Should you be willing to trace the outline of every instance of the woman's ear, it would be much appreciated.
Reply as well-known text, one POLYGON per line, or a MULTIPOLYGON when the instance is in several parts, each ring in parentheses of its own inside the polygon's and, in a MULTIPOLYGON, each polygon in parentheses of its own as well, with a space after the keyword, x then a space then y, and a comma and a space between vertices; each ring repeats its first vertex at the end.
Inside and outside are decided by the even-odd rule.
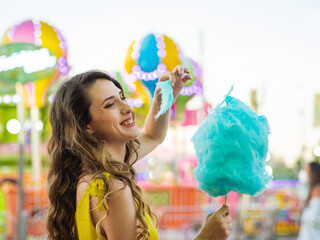
POLYGON ((89 124, 86 126, 86 130, 89 134, 93 134, 94 132, 94 131, 90 125, 89 124))

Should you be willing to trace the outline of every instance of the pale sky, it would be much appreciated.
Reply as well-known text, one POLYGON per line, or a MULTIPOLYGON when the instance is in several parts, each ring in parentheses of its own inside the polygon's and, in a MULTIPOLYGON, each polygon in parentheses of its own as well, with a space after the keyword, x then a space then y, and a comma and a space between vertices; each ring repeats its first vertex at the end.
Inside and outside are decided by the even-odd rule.
POLYGON ((272 131, 270 138, 270 151, 275 156, 283 158, 288 165, 292 165, 300 153, 302 143, 307 144, 305 156, 309 161, 312 157, 312 150, 315 145, 320 144, 320 127, 313 128, 314 94, 320 94, 320 2, 316 0, 264 0, 231 0, 211 1, 199 0, 195 1, 177 0, 152 1, 148 0, 138 1, 120 0, 116 1, 98 0, 57 0, 53 1, 27 0, 0 0, 0 36, 2 36, 11 25, 30 19, 44 21, 58 28, 64 36, 68 45, 69 63, 72 67, 71 74, 77 73, 91 69, 103 69, 108 71, 123 70, 125 54, 131 42, 149 33, 164 34, 172 38, 180 45, 185 55, 199 62, 203 61, 205 98, 215 106, 234 84, 234 91, 231 95, 249 104, 250 92, 254 88, 258 90, 259 114, 267 115, 272 131), (201 56, 200 37, 201 31, 204 37, 203 44, 204 54, 201 56))

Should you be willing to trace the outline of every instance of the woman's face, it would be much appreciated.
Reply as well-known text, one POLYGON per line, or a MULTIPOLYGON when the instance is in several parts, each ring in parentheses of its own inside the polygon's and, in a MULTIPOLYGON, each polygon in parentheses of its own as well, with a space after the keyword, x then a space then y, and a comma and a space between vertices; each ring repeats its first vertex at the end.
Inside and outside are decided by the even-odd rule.
POLYGON ((132 108, 129 106, 123 93, 119 88, 115 86, 113 82, 105 79, 98 79, 88 91, 89 96, 92 102, 89 110, 92 118, 92 120, 87 126, 89 133, 100 132, 104 137, 108 143, 124 143, 129 140, 136 138, 140 134, 140 130, 136 125, 134 121, 132 116, 133 112, 132 108))

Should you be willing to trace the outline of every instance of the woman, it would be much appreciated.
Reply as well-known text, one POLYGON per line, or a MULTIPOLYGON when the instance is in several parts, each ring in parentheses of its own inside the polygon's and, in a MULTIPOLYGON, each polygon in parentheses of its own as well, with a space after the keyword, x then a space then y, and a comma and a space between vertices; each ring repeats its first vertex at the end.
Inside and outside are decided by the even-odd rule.
POLYGON ((313 162, 305 166, 305 171, 307 172, 308 178, 309 188, 309 192, 302 215, 301 220, 301 225, 298 240, 310 240, 320 239, 320 163, 313 162))
MULTIPOLYGON (((155 121, 154 117, 160 108, 161 98, 157 87, 151 109, 146 120, 144 130, 140 133, 139 129, 135 124, 133 111, 126 101, 121 85, 104 72, 94 71, 77 75, 60 85, 50 111, 50 120, 52 127, 52 135, 47 146, 51 160, 51 164, 48 176, 50 205, 47 224, 48 234, 48 239, 104 239, 115 240, 146 239, 158 239, 155 227, 157 223, 157 217, 143 197, 140 187, 136 183, 136 173, 132 166, 137 161, 149 153, 165 139, 169 121, 169 110, 155 121)), ((214 214, 207 216, 202 229, 196 239, 227 239, 231 226, 228 206, 224 206, 214 214)), ((189 70, 181 66, 177 66, 172 72, 163 74, 158 81, 171 80, 174 98, 177 98, 186 81, 191 78, 189 70)))

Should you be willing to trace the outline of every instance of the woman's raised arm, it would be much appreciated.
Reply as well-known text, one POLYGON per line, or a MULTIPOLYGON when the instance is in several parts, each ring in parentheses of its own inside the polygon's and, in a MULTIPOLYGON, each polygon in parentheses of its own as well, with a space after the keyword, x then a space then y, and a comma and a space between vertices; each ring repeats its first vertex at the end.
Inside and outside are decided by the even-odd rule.
MULTIPOLYGON (((158 86, 155 91, 154 97, 151 108, 146 119, 145 125, 143 131, 138 138, 141 144, 139 154, 139 159, 143 157, 149 153, 156 148, 159 144, 163 142, 167 133, 168 126, 170 118, 170 109, 164 114, 155 119, 155 116, 158 112, 160 110, 161 100, 160 88, 158 86)), ((173 93, 174 101, 175 102, 187 80, 191 79, 190 71, 182 66, 178 66, 171 72, 164 73, 159 79, 159 83, 160 82, 171 80, 171 85, 173 89, 173 93)))

